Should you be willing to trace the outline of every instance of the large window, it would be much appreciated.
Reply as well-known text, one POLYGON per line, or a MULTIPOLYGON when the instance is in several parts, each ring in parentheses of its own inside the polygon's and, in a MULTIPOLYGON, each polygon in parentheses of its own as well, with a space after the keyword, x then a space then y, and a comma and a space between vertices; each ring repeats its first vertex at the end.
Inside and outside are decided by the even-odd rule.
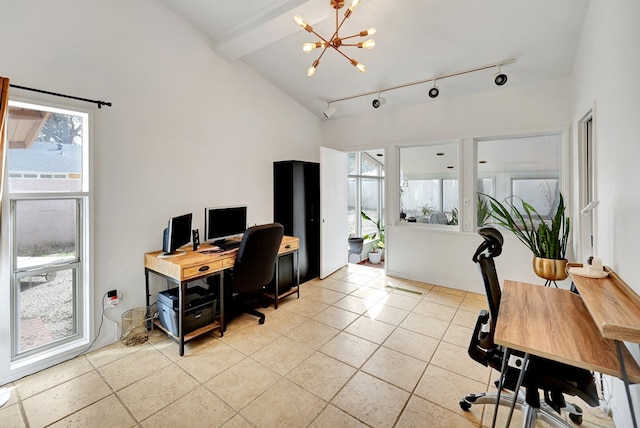
POLYGON ((458 225, 459 195, 459 143, 446 143, 424 146, 404 147, 400 148, 400 221, 454 226, 458 225))
POLYGON ((383 160, 384 154, 383 150, 364 152, 352 152, 348 154, 348 229, 350 236, 359 237, 377 232, 375 224, 367 221, 363 222, 360 213, 365 212, 373 221, 382 220, 381 224, 384 224, 384 165, 383 160))
POLYGON ((9 215, 11 286, 11 353, 13 362, 52 349, 75 340, 86 339, 85 311, 87 307, 88 286, 87 245, 89 224, 88 137, 88 114, 10 101, 7 139, 8 143, 7 162, 8 177, 7 192, 9 215))
MULTIPOLYGON (((501 201, 514 197, 513 201, 516 206, 521 206, 520 199, 533 206, 543 219, 549 219, 551 213, 555 211, 559 197, 560 187, 561 144, 562 138, 560 133, 555 134, 485 140, 477 141, 478 177, 478 192, 490 195, 501 201)), ((478 200, 477 222, 478 226, 492 222, 487 212, 488 207, 480 196, 478 200)))

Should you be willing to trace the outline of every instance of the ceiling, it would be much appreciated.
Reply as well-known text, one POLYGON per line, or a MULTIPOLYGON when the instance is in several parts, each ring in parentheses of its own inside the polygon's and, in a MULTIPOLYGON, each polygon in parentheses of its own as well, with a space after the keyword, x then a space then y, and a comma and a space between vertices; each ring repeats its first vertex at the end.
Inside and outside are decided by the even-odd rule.
MULTIPOLYGON (((439 97, 431 100, 426 93, 434 83, 430 82, 382 93, 387 102, 379 109, 390 109, 419 103, 436 102, 453 97, 570 77, 588 3, 588 0, 362 0, 340 31, 341 37, 354 34, 373 26, 377 29, 375 48, 371 50, 342 47, 345 54, 366 65, 367 71, 361 74, 342 56, 330 49, 324 55, 314 76, 308 78, 305 71, 319 55, 319 49, 306 54, 302 50, 302 43, 319 41, 316 37, 295 24, 292 17, 299 15, 327 40, 335 30, 335 12, 330 5, 330 0, 253 0, 231 1, 211 0, 159 0, 195 27, 209 40, 213 51, 229 61, 242 61, 321 119, 328 101, 380 90, 514 59, 514 63, 502 66, 502 72, 508 75, 508 82, 503 88, 493 84, 496 68, 438 80, 439 97)), ((375 94, 335 103, 336 111, 332 118, 371 112, 375 94)), ((339 12, 340 20, 351 1, 347 0, 339 12)))

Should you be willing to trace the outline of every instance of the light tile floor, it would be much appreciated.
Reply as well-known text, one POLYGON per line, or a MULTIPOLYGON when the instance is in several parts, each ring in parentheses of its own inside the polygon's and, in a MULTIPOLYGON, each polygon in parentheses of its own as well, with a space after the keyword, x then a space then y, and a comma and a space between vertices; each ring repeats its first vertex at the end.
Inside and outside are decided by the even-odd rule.
MULTIPOLYGON (((467 348, 479 310, 486 307, 484 296, 385 276, 383 270, 360 265, 349 265, 324 280, 314 280, 302 285, 300 299, 290 297, 282 301, 278 310, 266 308, 267 322, 260 326, 254 317, 244 315, 231 322, 223 338, 214 333, 187 343, 185 357, 178 357, 178 346, 157 330, 147 343, 131 347, 116 343, 12 383, 12 399, 0 411, 0 426, 6 427, 255 427, 477 427, 490 425, 493 407, 474 406, 466 413, 457 404, 465 394, 490 390, 497 374, 468 358, 467 348)), ((610 427, 614 424, 598 410, 581 406, 586 410, 583 427, 610 427)), ((521 416, 516 412, 513 427, 521 424, 521 416)), ((503 409, 498 418, 502 426, 507 412, 503 409)))

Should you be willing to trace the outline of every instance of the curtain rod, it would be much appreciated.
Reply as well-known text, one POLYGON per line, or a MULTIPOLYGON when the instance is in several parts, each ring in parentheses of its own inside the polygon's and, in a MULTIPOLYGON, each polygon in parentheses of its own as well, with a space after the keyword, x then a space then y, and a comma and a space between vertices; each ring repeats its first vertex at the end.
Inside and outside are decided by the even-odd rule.
POLYGON ((371 91, 341 98, 333 99, 327 101, 327 104, 330 104, 350 100, 356 98, 377 94, 416 85, 439 80, 456 76, 470 73, 514 63, 516 59, 511 59, 494 63, 456 72, 445 74, 422 80, 401 84, 394 86, 380 89, 380 90, 371 91))
POLYGON ((17 89, 21 89, 55 96, 77 100, 97 104, 99 110, 103 105, 111 107, 113 103, 103 101, 95 100, 58 93, 39 89, 31 88, 13 84, 9 86, 17 89))

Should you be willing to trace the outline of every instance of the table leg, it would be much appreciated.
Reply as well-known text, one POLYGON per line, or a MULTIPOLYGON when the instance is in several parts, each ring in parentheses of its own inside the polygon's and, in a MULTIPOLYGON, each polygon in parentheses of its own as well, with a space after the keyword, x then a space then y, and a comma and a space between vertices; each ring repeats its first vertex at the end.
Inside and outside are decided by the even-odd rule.
POLYGON ((297 297, 299 300, 300 294, 300 282, 299 261, 299 250, 295 250, 293 254, 293 260, 296 280, 295 281, 297 288, 297 297))
POLYGON ((275 276, 274 280, 275 284, 274 301, 274 309, 278 309, 279 291, 279 265, 280 257, 278 257, 275 264, 275 276))
POLYGON ((220 277, 219 295, 220 297, 220 332, 221 338, 226 330, 225 312, 224 291, 224 270, 219 273, 220 277))
POLYGON ((179 348, 179 355, 182 356, 184 355, 184 333, 183 328, 184 312, 185 290, 186 286, 186 282, 180 282, 178 293, 178 305, 179 309, 178 318, 178 326, 179 348))
POLYGON ((620 341, 616 340, 615 343, 621 372, 625 387, 628 403, 633 425, 634 428, 638 427, 635 415, 632 399, 630 393, 629 381, 624 361, 622 349, 623 343, 620 341))
POLYGON ((146 296, 146 305, 148 309, 150 304, 150 299, 149 280, 149 271, 146 267, 145 270, 145 276, 146 296))
POLYGON ((497 387, 498 389, 496 397, 496 402, 494 407, 494 411, 491 428, 495 427, 500 400, 503 384, 503 380, 506 374, 507 363, 509 356, 510 352, 509 348, 505 347, 503 355, 503 359, 499 378, 497 387))
POLYGON ((522 366, 514 392, 514 398, 512 404, 511 404, 509 413, 505 427, 506 426, 507 428, 510 424, 513 412, 517 399, 518 395, 524 376, 528 364, 529 354, 525 353, 522 366))

